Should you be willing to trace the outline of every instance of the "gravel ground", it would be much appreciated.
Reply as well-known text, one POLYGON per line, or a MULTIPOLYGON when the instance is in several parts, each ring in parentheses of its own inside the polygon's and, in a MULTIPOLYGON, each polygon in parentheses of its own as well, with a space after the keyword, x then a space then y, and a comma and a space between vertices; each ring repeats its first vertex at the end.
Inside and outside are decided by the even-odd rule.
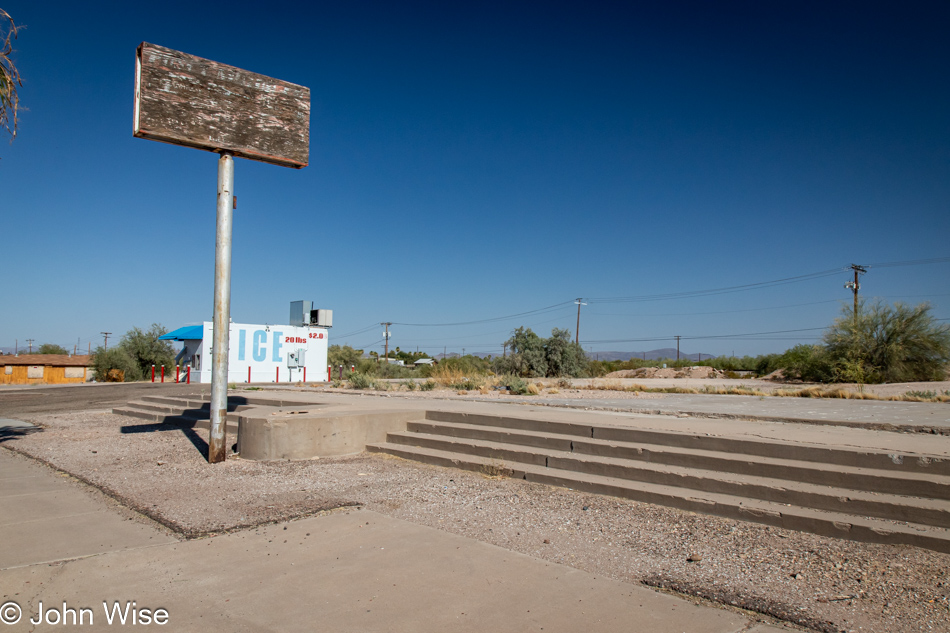
POLYGON ((2 445, 35 457, 95 485, 118 500, 186 536, 195 537, 308 515, 330 508, 357 504, 378 512, 626 582, 642 583, 766 614, 819 631, 864 631, 879 632, 950 631, 950 556, 916 548, 855 543, 629 501, 414 463, 386 456, 363 454, 351 457, 292 462, 252 462, 233 457, 223 464, 209 466, 201 455, 207 439, 205 431, 182 431, 97 410, 64 414, 35 414, 26 418, 45 427, 38 433, 7 437, 2 445))

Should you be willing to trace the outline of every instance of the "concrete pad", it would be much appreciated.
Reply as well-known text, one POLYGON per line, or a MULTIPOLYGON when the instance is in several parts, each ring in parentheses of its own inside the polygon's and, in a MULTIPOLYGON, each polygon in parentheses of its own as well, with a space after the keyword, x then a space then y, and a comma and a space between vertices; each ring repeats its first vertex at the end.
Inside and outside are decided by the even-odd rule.
POLYGON ((52 562, 121 550, 145 547, 163 543, 176 542, 174 538, 149 525, 126 519, 111 511, 99 511, 65 517, 46 518, 22 523, 0 526, 0 543, 6 544, 0 551, 0 569, 32 564, 52 562))
POLYGON ((0 527, 0 569, 86 556, 112 551, 175 542, 175 538, 147 523, 131 520, 114 511, 77 484, 47 468, 5 451, 0 451, 0 468, 5 475, 0 481, 0 498, 3 510, 0 527))
MULTIPOLYGON (((213 538, 108 554, 67 563, 55 568, 37 566, 0 572, 3 600, 16 600, 30 617, 41 599, 46 606, 92 607, 95 618, 93 630, 107 628, 102 601, 135 601, 138 607, 167 609, 173 629, 213 631, 486 631, 615 631, 729 633, 748 630, 749 619, 737 613, 697 605, 636 585, 614 581, 368 511, 350 510, 213 538)), ((26 617, 9 631, 29 631, 26 617)))
MULTIPOLYGON (((59 490, 44 491, 25 494, 12 494, 2 496, 3 508, 3 513, 0 517, 0 527, 50 519, 64 519, 75 516, 99 511, 99 508, 94 507, 86 496, 73 491, 59 490)), ((30 478, 25 481, 37 481, 37 478, 30 478)))

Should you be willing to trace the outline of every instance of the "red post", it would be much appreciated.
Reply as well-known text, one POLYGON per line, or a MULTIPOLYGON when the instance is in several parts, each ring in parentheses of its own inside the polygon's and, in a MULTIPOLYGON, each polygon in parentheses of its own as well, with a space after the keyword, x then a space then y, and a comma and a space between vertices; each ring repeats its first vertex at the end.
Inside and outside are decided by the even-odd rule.
POLYGON ((276 380, 275 382, 279 383, 279 365, 276 369, 276 380))
POLYGON ((187 368, 186 375, 186 384, 189 384, 190 386, 190 364, 187 368))
POLYGON ((248 377, 247 382, 250 383, 251 381, 251 368, 249 365, 248 370, 248 377))
POLYGON ((306 383, 306 366, 304 366, 303 369, 303 382, 306 383))
POLYGON ((155 381, 155 367, 154 363, 151 367, 151 382, 154 383, 155 381))
POLYGON ((164 383, 165 366, 163 365, 161 365, 161 382, 164 383))
POLYGON ((328 365, 328 382, 332 381, 332 366, 330 365, 328 365))
POLYGON ((176 362, 176 384, 180 382, 180 367, 176 362))
POLYGON ((351 365, 351 372, 355 372, 355 365, 351 365))

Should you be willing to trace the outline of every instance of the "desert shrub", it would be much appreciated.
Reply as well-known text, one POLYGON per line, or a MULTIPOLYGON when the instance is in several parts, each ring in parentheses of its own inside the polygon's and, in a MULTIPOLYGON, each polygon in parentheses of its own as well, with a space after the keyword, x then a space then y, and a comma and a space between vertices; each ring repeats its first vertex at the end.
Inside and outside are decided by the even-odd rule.
POLYGON ((809 382, 827 382, 833 379, 834 373, 833 365, 827 353, 821 346, 802 344, 788 350, 780 356, 775 361, 788 379, 797 380, 803 380, 809 382))
POLYGON ((146 332, 135 326, 125 333, 116 347, 123 349, 133 361, 139 370, 135 377, 130 379, 127 371, 125 381, 138 380, 149 376, 153 364, 157 368, 164 364, 167 369, 173 367, 175 360, 174 349, 168 341, 162 341, 158 338, 168 332, 165 328, 159 324, 153 324, 146 332))
POLYGON ((142 379, 141 370, 135 361, 124 348, 114 347, 107 350, 99 346, 95 351, 91 359, 95 380, 99 382, 116 382, 120 371, 122 375, 122 379, 126 381, 133 381, 142 379), (110 371, 113 372, 110 378, 110 371))
POLYGON ((450 385, 450 387, 459 390, 478 390, 485 385, 485 381, 483 377, 464 377, 457 382, 450 385))
POLYGON ((519 376, 513 375, 504 375, 499 381, 499 385, 506 387, 512 394, 519 395, 526 395, 528 392, 528 383, 519 376))
POLYGON ((344 365, 345 370, 349 370, 351 366, 356 366, 362 359, 362 350, 357 350, 348 345, 341 346, 339 345, 331 345, 328 349, 328 364, 338 369, 339 365, 344 365))
POLYGON ((610 363, 603 361, 589 361, 587 368, 587 374, 591 377, 601 377, 612 371, 617 371, 612 369, 610 363))
POLYGON ((419 385, 413 380, 409 379, 402 382, 403 386, 404 385, 408 391, 415 391, 419 385))
POLYGON ((851 308, 846 308, 843 315, 836 320, 824 336, 825 348, 836 373, 835 378, 841 381, 878 383, 941 380, 945 378, 950 357, 950 325, 939 323, 931 314, 931 307, 926 303, 913 307, 898 303, 891 306, 880 301, 869 306, 861 305, 856 316, 851 308))
POLYGON ((431 391, 436 387, 437 383, 430 379, 419 385, 420 391, 431 391))
POLYGON ((571 341, 571 334, 569 330, 554 328, 549 338, 544 341, 545 358, 547 365, 547 371, 545 375, 553 377, 567 376, 578 377, 586 371, 587 360, 582 348, 571 341))
POLYGON ((577 377, 589 373, 588 361, 582 347, 570 341, 570 331, 554 328, 550 337, 544 340, 529 328, 518 327, 506 344, 511 351, 508 356, 494 359, 492 367, 497 374, 512 374, 524 377, 551 377, 568 376, 577 377))
POLYGON ((456 372, 460 375, 472 376, 475 375, 486 375, 491 371, 492 365, 490 360, 471 355, 467 355, 462 357, 452 357, 441 360, 438 364, 432 365, 425 365, 419 368, 419 375, 423 377, 433 377, 444 372, 456 372))
POLYGON ((48 354, 67 355, 69 351, 59 345, 48 343, 44 343, 38 348, 37 353, 40 354, 48 354))
POLYGON ((375 375, 380 378, 389 379, 407 378, 415 376, 414 369, 393 363, 380 362, 375 375))
POLYGON ((374 387, 375 381, 373 377, 367 374, 357 372, 351 374, 349 377, 349 387, 356 389, 368 389, 374 387))

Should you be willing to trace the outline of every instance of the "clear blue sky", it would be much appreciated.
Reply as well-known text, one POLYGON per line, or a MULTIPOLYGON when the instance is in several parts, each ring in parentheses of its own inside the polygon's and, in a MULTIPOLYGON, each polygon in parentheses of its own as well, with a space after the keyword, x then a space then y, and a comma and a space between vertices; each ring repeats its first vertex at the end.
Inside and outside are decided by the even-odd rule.
MULTIPOLYGON (((132 137, 134 50, 144 40, 307 86, 312 90, 310 166, 300 171, 237 159, 231 314, 236 322, 285 323, 293 300, 305 299, 335 311, 331 342, 381 350, 381 321, 424 325, 480 321, 557 306, 515 318, 454 326, 393 325, 392 344, 408 349, 493 352, 519 324, 547 335, 552 327, 575 328, 574 298, 583 297, 581 340, 592 351, 667 348, 681 334, 683 352, 758 354, 813 340, 851 298, 845 266, 950 257, 950 5, 944 2, 908 3, 841 2, 447 3, 374 2, 96 4, 0 0, 0 5, 24 26, 14 58, 23 76, 20 132, 13 145, 0 141, 0 347, 31 339, 73 347, 157 322, 170 329, 212 318, 216 155, 132 137), (609 302, 605 298, 665 295, 784 279, 841 268, 836 274, 738 292, 646 301, 609 302), (805 329, 762 337, 693 338, 805 329)), ((938 317, 950 317, 950 262, 873 268, 862 279, 862 295, 912 303, 930 300, 938 317)))

